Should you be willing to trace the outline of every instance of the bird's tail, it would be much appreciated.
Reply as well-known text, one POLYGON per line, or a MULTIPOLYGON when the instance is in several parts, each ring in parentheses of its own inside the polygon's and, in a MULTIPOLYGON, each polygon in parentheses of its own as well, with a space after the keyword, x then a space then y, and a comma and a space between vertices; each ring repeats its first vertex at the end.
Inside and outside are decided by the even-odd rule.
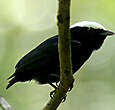
POLYGON ((14 83, 18 82, 16 81, 16 77, 14 76, 14 74, 9 77, 8 79, 11 79, 8 83, 8 85, 6 86, 6 89, 7 89, 12 86, 14 83), (11 78, 12 78, 12 79, 11 78))

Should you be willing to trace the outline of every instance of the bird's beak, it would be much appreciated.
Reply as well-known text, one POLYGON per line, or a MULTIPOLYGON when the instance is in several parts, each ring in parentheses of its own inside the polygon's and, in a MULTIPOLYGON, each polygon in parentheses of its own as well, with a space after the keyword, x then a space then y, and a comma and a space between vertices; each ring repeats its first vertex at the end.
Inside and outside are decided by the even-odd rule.
POLYGON ((115 33, 111 31, 107 30, 105 30, 101 33, 99 34, 101 35, 110 36, 111 35, 115 35, 115 33))

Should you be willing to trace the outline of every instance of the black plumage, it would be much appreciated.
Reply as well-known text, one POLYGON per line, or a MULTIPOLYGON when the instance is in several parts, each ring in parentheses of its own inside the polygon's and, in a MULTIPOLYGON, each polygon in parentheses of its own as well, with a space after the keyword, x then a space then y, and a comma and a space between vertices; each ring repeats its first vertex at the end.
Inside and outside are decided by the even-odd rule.
MULTIPOLYGON (((11 79, 8 84, 6 88, 7 89, 15 83, 17 82, 21 82, 28 81, 33 79, 38 81, 40 84, 44 84, 48 83, 51 84, 54 82, 58 82, 60 78, 59 64, 58 45, 58 35, 55 36, 50 38, 42 43, 37 47, 31 51, 20 60, 15 67, 15 71, 13 75, 12 75, 7 79, 11 79)), ((107 36, 108 35, 113 35, 114 33, 105 29, 102 27, 97 26, 96 28, 91 26, 85 25, 83 26, 77 25, 75 26, 70 28, 71 36, 71 41, 72 59, 72 64, 73 74, 79 69, 90 56, 93 51, 99 49, 107 36)), ((91 23, 89 22, 88 22, 89 24, 91 23)))

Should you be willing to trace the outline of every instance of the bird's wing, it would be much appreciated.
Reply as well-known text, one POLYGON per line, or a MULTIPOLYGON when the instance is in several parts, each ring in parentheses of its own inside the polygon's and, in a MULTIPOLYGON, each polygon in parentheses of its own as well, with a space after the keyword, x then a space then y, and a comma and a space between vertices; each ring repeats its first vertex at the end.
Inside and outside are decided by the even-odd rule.
MULTIPOLYGON (((47 40, 42 43, 37 47, 31 51, 26 55, 23 57, 22 58, 16 65, 15 68, 17 69, 22 68, 26 66, 30 66, 28 65, 32 66, 30 65, 37 62, 41 63, 45 60, 49 59, 47 58, 51 58, 54 59, 52 58, 58 55, 58 50, 57 52, 58 46, 58 39, 56 35, 55 37, 53 37, 47 40)), ((37 66, 39 66, 38 64, 37 66)))
MULTIPOLYGON (((59 62, 58 55, 58 36, 55 36, 47 40, 42 43, 37 47, 31 51, 20 60, 15 67, 18 71, 20 68, 25 68, 25 67, 34 65, 34 67, 36 63, 36 66, 40 68, 42 65, 42 63, 46 64, 44 63, 50 64, 54 62, 56 63, 59 62)), ((76 51, 80 48, 81 44, 79 41, 75 40, 71 40, 71 42, 72 50, 78 52, 76 51)))

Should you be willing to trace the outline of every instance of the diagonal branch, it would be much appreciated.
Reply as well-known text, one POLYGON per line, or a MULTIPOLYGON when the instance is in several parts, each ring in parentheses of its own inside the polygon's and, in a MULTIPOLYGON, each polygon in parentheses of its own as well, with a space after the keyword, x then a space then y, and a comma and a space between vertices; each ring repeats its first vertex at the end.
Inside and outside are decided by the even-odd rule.
POLYGON ((67 92, 68 92, 69 88, 72 88, 73 87, 73 83, 74 79, 72 74, 72 70, 71 53, 71 40, 69 27, 70 25, 70 0, 59 0, 59 7, 57 19, 58 19, 58 29, 59 33, 58 44, 59 57, 60 63, 60 82, 59 86, 56 90, 55 95, 54 93, 53 97, 44 108, 43 110, 56 110, 57 108, 65 97, 67 92))

